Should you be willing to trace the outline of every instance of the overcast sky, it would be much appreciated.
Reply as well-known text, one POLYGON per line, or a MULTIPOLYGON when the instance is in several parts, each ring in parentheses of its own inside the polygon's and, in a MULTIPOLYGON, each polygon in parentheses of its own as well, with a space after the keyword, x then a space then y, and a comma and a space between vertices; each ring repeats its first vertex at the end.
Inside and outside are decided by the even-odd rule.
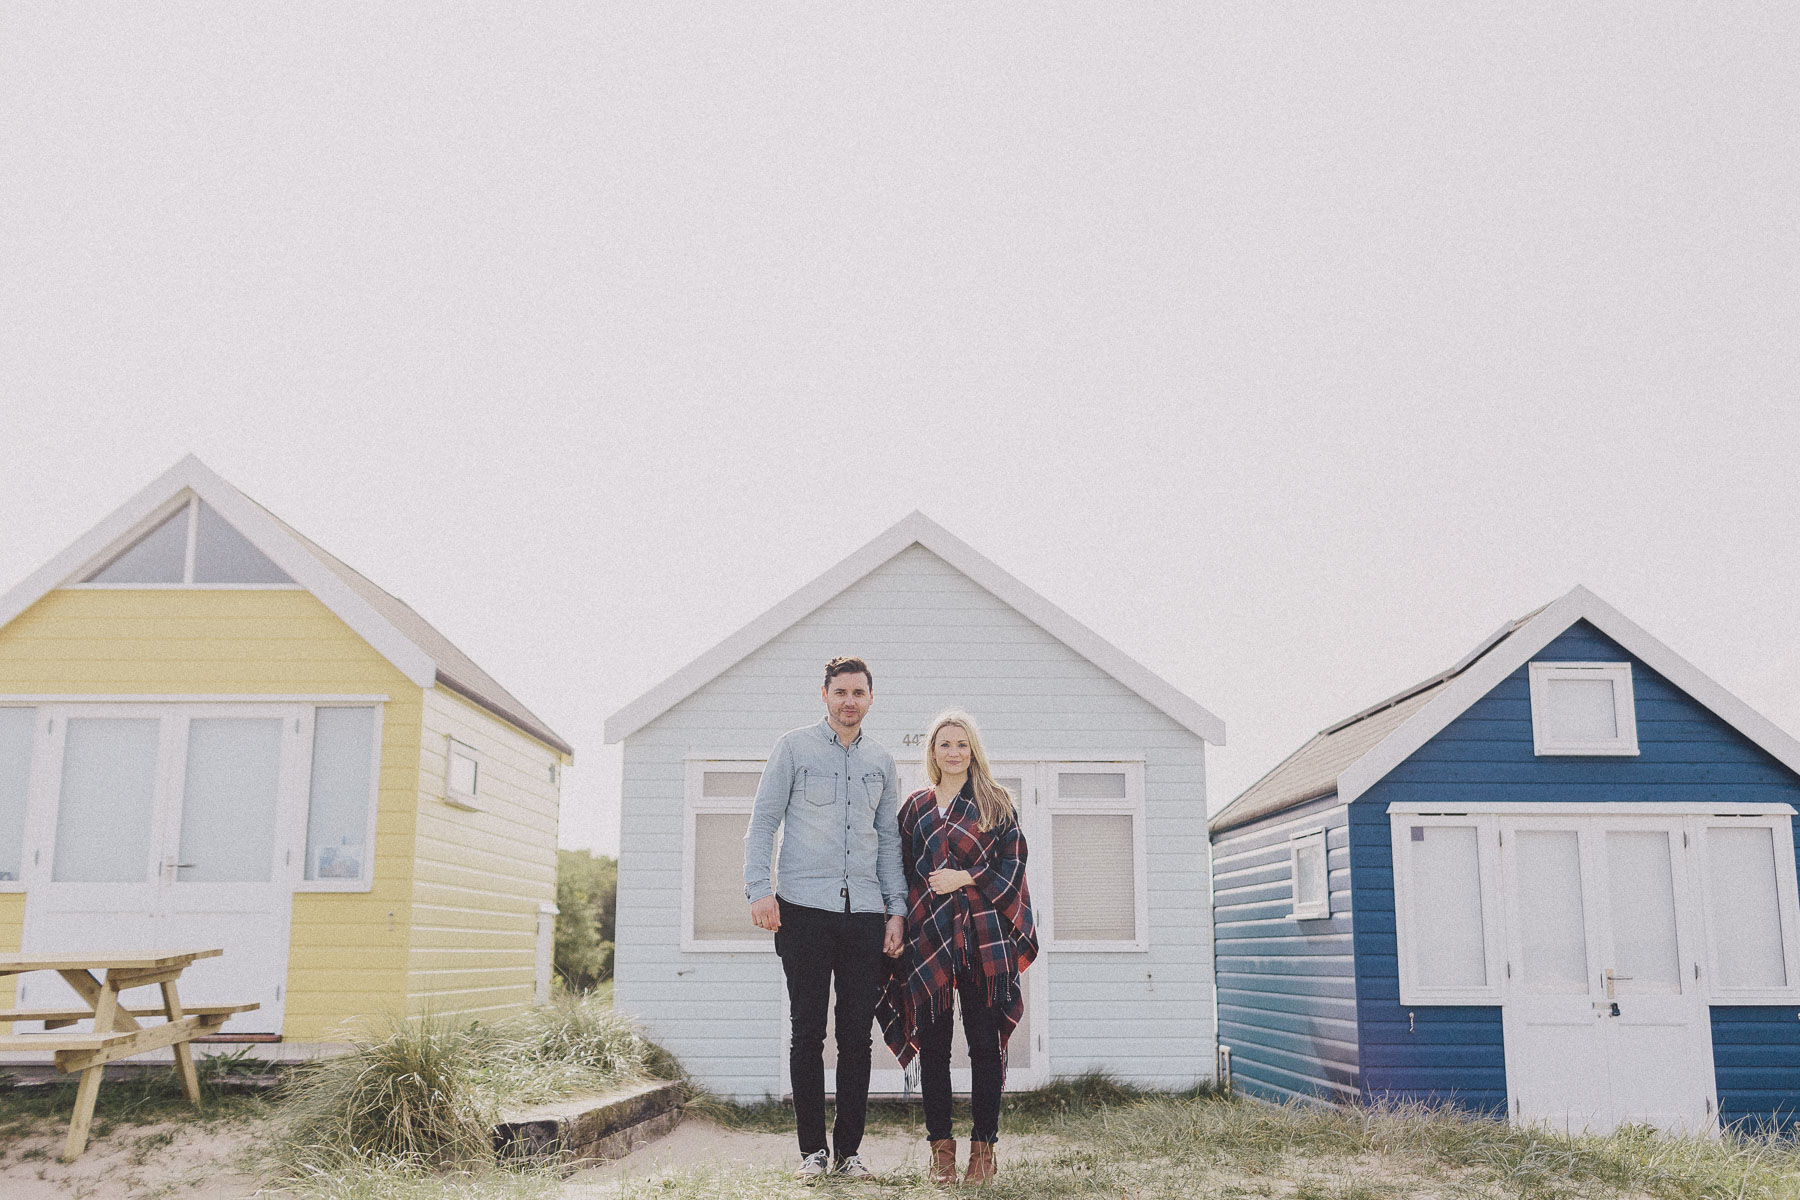
POLYGON ((0 589, 11 587, 188 451, 421 611, 577 747, 563 822, 566 845, 616 846, 617 752, 601 742, 604 717, 918 507, 1226 720, 1208 799, 1217 808, 1320 727, 1451 663, 1498 624, 1584 582, 1786 728, 1800 728, 1796 453, 1800 372, 1800 7, 1656 5, 1124 5, 85 5, 12 3, 0 14, 0 589))

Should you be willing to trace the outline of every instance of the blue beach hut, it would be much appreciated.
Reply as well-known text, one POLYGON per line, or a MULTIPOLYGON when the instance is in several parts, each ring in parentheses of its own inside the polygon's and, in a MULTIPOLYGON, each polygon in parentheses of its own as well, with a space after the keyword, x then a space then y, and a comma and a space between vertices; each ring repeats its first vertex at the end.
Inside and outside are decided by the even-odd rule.
POLYGON ((1502 627, 1449 670, 1320 732, 1212 819, 1218 1021, 1238 1088, 1259 1098, 1335 1101, 1428 1100, 1558 1128, 1603 1132, 1628 1123, 1701 1132, 1736 1122, 1800 1123, 1800 819, 1800 744, 1589 591, 1579 587, 1548 606, 1502 627))

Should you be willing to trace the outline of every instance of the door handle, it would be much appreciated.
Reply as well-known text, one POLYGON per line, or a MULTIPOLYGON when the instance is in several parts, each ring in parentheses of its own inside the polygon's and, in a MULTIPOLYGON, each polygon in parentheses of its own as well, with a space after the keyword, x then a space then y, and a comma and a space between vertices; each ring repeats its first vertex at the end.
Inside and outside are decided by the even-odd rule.
POLYGON ((1604 975, 1606 994, 1609 1001, 1616 998, 1615 981, 1630 981, 1633 977, 1616 975, 1613 969, 1605 969, 1604 975))

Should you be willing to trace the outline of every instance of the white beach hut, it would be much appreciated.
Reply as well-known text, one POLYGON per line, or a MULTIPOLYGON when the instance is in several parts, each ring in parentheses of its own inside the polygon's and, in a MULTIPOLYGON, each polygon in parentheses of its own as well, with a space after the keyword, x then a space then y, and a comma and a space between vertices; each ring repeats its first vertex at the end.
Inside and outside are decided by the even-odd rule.
MULTIPOLYGON (((786 1093, 786 1007, 782 973, 769 936, 751 927, 742 893, 743 838, 764 756, 780 733, 823 717, 818 694, 824 663, 837 654, 861 654, 875 671, 876 703, 865 728, 895 755, 903 793, 922 784, 921 743, 927 722, 941 706, 961 703, 980 719, 997 775, 1022 798, 1022 823, 1030 848, 1029 877, 1045 952, 1027 975, 1027 1013, 1010 1049, 1009 1089, 1098 1068, 1144 1086, 1181 1087, 1212 1077, 1216 1060, 1204 743, 1223 743, 1220 720, 927 518, 916 512, 609 719, 605 738, 624 744, 615 1000, 716 1093, 745 1100, 786 1093)), ((877 1039, 872 1092, 902 1092, 902 1073, 877 1039)))

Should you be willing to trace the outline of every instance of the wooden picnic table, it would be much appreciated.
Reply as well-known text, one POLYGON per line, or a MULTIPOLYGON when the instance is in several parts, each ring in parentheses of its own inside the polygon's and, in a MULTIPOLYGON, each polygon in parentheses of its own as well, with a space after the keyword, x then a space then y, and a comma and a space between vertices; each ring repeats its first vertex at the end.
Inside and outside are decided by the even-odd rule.
POLYGON ((0 1050, 53 1051, 57 1071, 82 1073, 62 1161, 73 1161, 86 1147, 98 1090, 107 1062, 171 1046, 183 1093, 197 1107, 201 1104, 198 1079, 188 1042, 217 1030, 231 1015, 256 1009, 257 1003, 184 1007, 178 998, 177 979, 193 961, 223 954, 219 948, 118 953, 0 953, 0 977, 35 971, 57 971, 87 1006, 81 1009, 0 1009, 0 1024, 43 1020, 45 1032, 0 1036, 0 1050), (125 1008, 119 1001, 120 991, 160 984, 162 1006, 125 1008), (95 1022, 91 1033, 53 1033, 90 1017, 95 1022), (144 1026, 137 1017, 165 1017, 163 1024, 144 1026))

